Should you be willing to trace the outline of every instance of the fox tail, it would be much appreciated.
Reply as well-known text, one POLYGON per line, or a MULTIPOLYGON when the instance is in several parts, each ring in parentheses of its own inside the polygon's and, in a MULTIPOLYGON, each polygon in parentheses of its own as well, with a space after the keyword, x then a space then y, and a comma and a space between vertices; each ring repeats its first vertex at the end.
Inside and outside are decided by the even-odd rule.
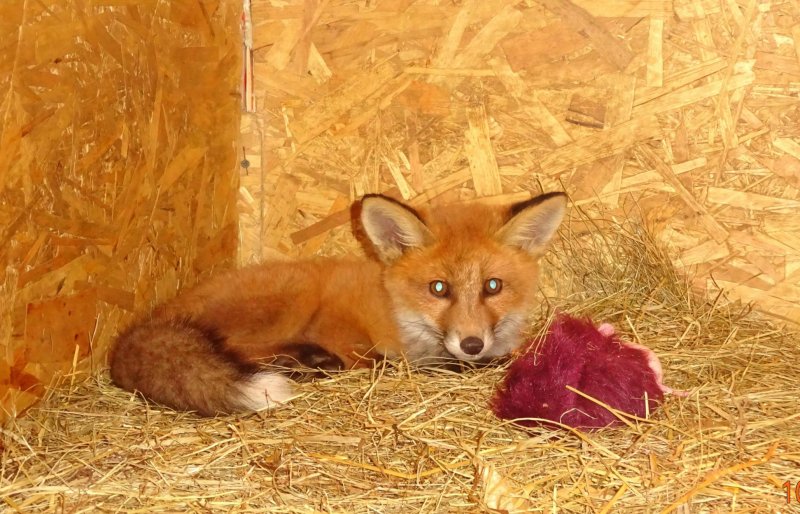
POLYGON ((163 320, 153 320, 131 326, 117 338, 109 361, 112 381, 125 390, 138 392, 150 400, 180 410, 192 410, 204 416, 268 409, 286 401, 292 396, 291 380, 284 375, 259 369, 256 365, 246 362, 235 353, 224 348, 221 340, 215 333, 189 321, 163 320))

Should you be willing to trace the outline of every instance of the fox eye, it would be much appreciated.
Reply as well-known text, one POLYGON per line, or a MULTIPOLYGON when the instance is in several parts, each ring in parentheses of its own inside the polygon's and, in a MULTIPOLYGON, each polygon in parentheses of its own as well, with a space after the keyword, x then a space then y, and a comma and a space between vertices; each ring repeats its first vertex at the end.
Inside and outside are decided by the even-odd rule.
POLYGON ((440 297, 444 297, 448 296, 449 292, 449 287, 446 281, 439 280, 435 280, 429 283, 429 288, 430 292, 435 296, 440 297))
POLYGON ((502 280, 497 278, 491 278, 486 280, 484 284, 484 290, 487 295, 494 295, 498 293, 502 290, 502 280))

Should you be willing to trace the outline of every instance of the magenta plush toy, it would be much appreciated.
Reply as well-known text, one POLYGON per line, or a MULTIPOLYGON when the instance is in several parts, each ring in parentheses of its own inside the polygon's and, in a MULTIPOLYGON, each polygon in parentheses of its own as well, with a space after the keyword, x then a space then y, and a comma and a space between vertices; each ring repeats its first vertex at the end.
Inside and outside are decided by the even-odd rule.
POLYGON ((523 418, 534 418, 554 421, 576 428, 596 429, 622 423, 617 416, 604 407, 567 389, 567 385, 620 411, 644 418, 648 408, 651 413, 662 401, 665 393, 684 394, 666 387, 662 382, 662 369, 656 354, 642 345, 621 341, 610 324, 603 324, 596 328, 589 319, 579 319, 561 313, 551 326, 546 336, 531 343, 527 352, 512 363, 503 382, 492 401, 494 413, 502 419, 518 419, 517 423, 527 426, 539 425, 547 422, 523 418))

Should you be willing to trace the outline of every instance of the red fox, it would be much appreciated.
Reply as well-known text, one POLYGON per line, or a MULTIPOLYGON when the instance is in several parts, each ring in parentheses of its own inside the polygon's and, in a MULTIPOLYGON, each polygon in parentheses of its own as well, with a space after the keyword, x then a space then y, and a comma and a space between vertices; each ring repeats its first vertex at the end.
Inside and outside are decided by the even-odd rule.
POLYGON ((377 359, 405 358, 412 363, 427 365, 449 360, 483 362, 509 354, 521 344, 523 323, 535 301, 539 260, 561 222, 567 205, 564 193, 549 193, 504 208, 482 204, 452 205, 419 211, 383 195, 368 195, 361 199, 359 221, 375 259, 318 258, 292 262, 269 262, 222 274, 183 292, 119 335, 113 347, 110 362, 112 380, 119 386, 167 406, 204 415, 256 411, 287 401, 292 395, 291 379, 275 367, 299 367, 333 370, 372 366, 377 359))

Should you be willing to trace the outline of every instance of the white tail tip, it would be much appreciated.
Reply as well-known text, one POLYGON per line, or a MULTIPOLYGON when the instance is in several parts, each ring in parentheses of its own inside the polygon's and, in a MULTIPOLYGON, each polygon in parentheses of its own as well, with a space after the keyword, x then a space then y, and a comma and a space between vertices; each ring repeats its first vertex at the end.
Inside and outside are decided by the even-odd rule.
POLYGON ((254 375, 247 381, 241 384, 239 388, 241 394, 240 399, 242 407, 248 410, 257 411, 273 408, 291 399, 294 393, 291 380, 283 375, 269 372, 262 372, 254 375))

